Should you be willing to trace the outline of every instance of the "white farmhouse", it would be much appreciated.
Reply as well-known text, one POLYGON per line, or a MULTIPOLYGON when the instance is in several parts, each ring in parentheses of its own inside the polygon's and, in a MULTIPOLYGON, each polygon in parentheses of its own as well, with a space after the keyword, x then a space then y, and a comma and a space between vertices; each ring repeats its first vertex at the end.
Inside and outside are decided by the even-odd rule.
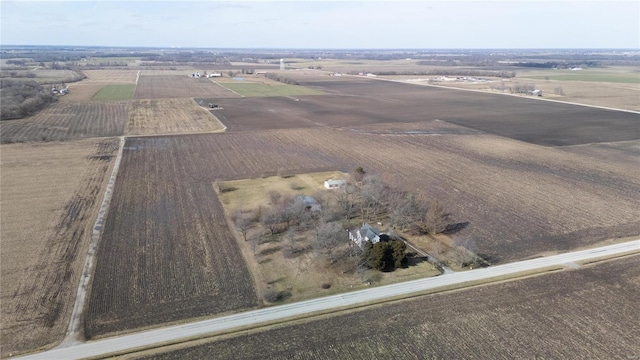
POLYGON ((380 241, 380 234, 381 234, 379 230, 373 227, 368 224, 364 224, 361 228, 353 231, 349 231, 349 239, 354 242, 359 246, 362 247, 362 243, 366 241, 371 241, 372 243, 376 243, 380 241))

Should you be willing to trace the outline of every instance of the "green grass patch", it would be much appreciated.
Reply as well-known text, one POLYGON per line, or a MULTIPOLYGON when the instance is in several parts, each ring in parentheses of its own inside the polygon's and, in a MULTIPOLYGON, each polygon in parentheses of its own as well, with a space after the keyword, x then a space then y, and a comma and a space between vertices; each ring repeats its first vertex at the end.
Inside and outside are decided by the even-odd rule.
POLYGON ((246 82, 247 83, 227 83, 219 84, 241 95, 251 97, 255 97, 284 96, 321 95, 325 94, 320 91, 296 85, 278 84, 270 84, 246 82))
POLYGON ((100 89, 97 93, 93 95, 92 100, 125 100, 132 99, 135 89, 135 84, 125 84, 123 85, 107 85, 100 89))

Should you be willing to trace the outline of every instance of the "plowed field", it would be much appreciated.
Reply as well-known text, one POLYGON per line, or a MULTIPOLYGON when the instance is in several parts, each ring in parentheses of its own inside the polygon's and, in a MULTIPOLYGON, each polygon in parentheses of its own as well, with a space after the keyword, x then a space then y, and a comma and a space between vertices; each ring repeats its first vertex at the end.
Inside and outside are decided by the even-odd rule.
POLYGON ((402 122, 439 119, 471 128, 536 144, 552 146, 561 146, 602 142, 626 141, 640 139, 639 114, 579 106, 527 98, 494 94, 462 91, 362 78, 351 78, 342 81, 317 76, 298 79, 301 85, 338 95, 330 99, 323 97, 305 97, 303 102, 314 116, 319 115, 321 120, 315 120, 331 126, 348 126, 387 122, 402 122))
POLYGON ((117 136, 122 134, 127 120, 127 101, 100 102, 81 102, 61 101, 50 106, 30 117, 23 119, 4 121, 0 123, 2 143, 37 141, 56 141, 83 138, 117 136))
POLYGON ((96 268, 89 301, 85 333, 89 338, 127 329, 250 308, 257 305, 257 297, 252 280, 234 236, 229 230, 223 211, 210 182, 198 182, 183 168, 195 154, 183 152, 176 158, 172 138, 129 138, 127 142, 102 240, 98 251, 96 268))
POLYGON ((140 75, 134 97, 136 99, 184 98, 192 98, 196 97, 203 98, 219 98, 238 97, 240 96, 206 78, 194 78, 184 75, 140 75))
MULTIPOLYGON (((303 173, 332 170, 348 171, 358 166, 383 175, 413 191, 418 191, 441 201, 457 222, 469 222, 469 226, 453 236, 474 239, 482 254, 494 263, 526 258, 545 252, 556 252, 598 243, 605 239, 640 234, 640 179, 634 166, 607 162, 491 135, 475 133, 454 125, 443 126, 441 122, 424 122, 419 130, 414 126, 407 132, 390 131, 386 133, 379 127, 371 132, 361 129, 357 131, 320 129, 306 129, 130 139, 126 152, 137 153, 138 164, 148 170, 138 177, 129 179, 122 186, 135 194, 131 189, 148 184, 145 189, 164 183, 163 177, 170 179, 171 185, 177 189, 196 183, 274 175, 281 169, 289 173, 303 173)), ((191 204, 180 206, 185 212, 179 216, 189 219, 191 204)), ((137 228, 133 222, 127 226, 125 233, 135 233, 137 228)), ((144 211, 154 213, 160 211, 148 205, 144 211)), ((154 190, 143 190, 152 194, 154 190)))
POLYGON ((118 140, 103 139, 56 143, 2 145, 2 155, 0 164, 1 178, 1 220, 0 235, 2 239, 1 264, 1 297, 2 325, 0 335, 2 339, 2 359, 11 353, 35 349, 61 340, 67 327, 88 245, 91 238, 91 231, 103 192, 103 184, 117 150, 118 140))
POLYGON ((640 351, 640 326, 635 315, 640 312, 640 269, 637 265, 640 258, 636 256, 573 271, 569 271, 450 293, 432 295, 323 319, 241 335, 214 342, 154 355, 146 358, 162 359, 206 358, 212 354, 218 359, 263 359, 267 358, 300 359, 415 359, 430 358, 455 359, 478 358, 634 358, 640 351))

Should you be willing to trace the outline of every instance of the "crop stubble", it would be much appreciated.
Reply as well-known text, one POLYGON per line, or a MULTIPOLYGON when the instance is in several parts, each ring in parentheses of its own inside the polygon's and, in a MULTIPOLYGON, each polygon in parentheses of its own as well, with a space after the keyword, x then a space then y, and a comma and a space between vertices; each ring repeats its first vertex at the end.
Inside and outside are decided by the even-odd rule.
POLYGON ((30 117, 24 119, 1 121, 0 126, 2 131, 1 138, 2 143, 34 141, 57 141, 93 137, 102 137, 117 136, 122 134, 127 120, 127 101, 94 102, 76 102, 64 101, 52 105, 30 117))
POLYGON ((209 111, 203 107, 199 106, 193 99, 150 99, 146 100, 135 100, 131 102, 129 109, 129 120, 125 129, 126 135, 138 135, 165 134, 187 132, 202 132, 219 131, 224 129, 223 124, 209 111))
POLYGON ((240 97, 223 87, 216 84, 208 78, 194 78, 184 75, 144 75, 140 74, 134 97, 136 99, 182 98, 192 98, 197 97, 201 98, 222 97, 240 97))
POLYGON ((164 359, 203 358, 213 354, 220 359, 236 359, 240 353, 243 359, 283 358, 292 359, 325 359, 329 358, 352 359, 443 358, 494 358, 498 355, 507 358, 633 358, 639 351, 640 326, 636 315, 640 310, 637 299, 640 294, 640 268, 635 266, 640 259, 636 256, 585 268, 453 292, 431 295, 397 303, 388 304, 328 318, 246 334, 181 349, 171 350, 145 358, 164 359))
POLYGON ((117 148, 117 141, 105 139, 100 141, 89 140, 61 143, 2 145, 2 214, 2 262, 2 356, 51 344, 63 338, 75 298, 76 290, 90 237, 106 176, 117 148))

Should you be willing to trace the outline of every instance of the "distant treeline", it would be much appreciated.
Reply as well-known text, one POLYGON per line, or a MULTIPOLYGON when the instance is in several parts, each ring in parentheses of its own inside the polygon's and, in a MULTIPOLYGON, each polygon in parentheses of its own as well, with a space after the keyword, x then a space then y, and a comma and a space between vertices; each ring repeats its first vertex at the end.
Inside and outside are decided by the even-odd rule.
POLYGON ((594 61, 576 62, 571 63, 563 62, 555 62, 552 61, 548 62, 521 62, 508 64, 512 66, 522 67, 545 68, 554 68, 558 69, 578 67, 601 67, 602 65, 598 62, 594 61))
POLYGON ((0 120, 18 119, 32 114, 49 104, 57 101, 56 95, 52 94, 50 90, 46 88, 34 81, 17 81, 6 79, 0 79, 0 100, 2 104, 0 108, 0 120))
POLYGON ((297 85, 299 84, 296 80, 278 74, 272 73, 266 73, 265 76, 266 78, 280 82, 291 85, 297 85))
POLYGON ((484 77, 489 77, 512 78, 516 76, 516 73, 512 71, 500 71, 480 70, 458 69, 432 69, 434 70, 421 71, 417 72, 413 71, 398 72, 394 71, 385 71, 375 72, 376 75, 404 75, 427 76, 461 76, 484 77))

